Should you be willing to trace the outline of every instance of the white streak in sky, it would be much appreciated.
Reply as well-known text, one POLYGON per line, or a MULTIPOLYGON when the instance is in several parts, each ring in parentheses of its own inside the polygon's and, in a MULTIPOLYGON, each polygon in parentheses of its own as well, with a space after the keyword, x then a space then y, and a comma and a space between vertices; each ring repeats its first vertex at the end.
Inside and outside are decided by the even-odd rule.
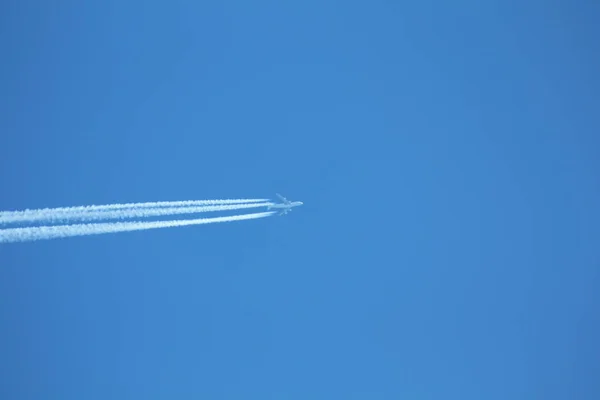
POLYGON ((7 218, 13 218, 17 216, 22 216, 26 215, 30 216, 35 215, 53 213, 57 214, 61 213, 84 212, 92 211, 113 210, 137 208, 175 207, 203 206, 206 205, 232 204, 237 204, 261 202, 265 202, 269 199, 224 199, 220 200, 200 200, 178 201, 167 201, 155 202, 133 203, 98 205, 66 207, 38 209, 30 209, 19 211, 4 211, 0 212, 0 220, 7 218))
POLYGON ((0 243, 21 242, 89 235, 115 233, 119 232, 134 231, 195 225, 237 221, 262 218, 270 216, 275 212, 264 212, 262 213, 256 213, 230 216, 184 220, 141 222, 124 222, 102 223, 69 225, 47 226, 12 228, 0 230, 0 243))
POLYGON ((191 214, 207 212, 235 210, 264 207, 273 204, 268 202, 264 203, 255 202, 247 204, 222 204, 188 207, 152 207, 126 208, 93 209, 93 210, 76 207, 58 212, 54 209, 46 209, 34 213, 18 212, 5 216, 0 215, 0 224, 31 223, 41 222, 52 223, 63 223, 81 221, 92 221, 118 219, 141 218, 174 215, 191 214))

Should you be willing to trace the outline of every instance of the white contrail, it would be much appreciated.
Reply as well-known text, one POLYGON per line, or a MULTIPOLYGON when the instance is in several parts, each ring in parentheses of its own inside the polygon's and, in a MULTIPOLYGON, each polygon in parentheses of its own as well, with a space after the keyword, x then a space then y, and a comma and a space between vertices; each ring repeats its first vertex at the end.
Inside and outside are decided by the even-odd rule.
POLYGON ((272 204, 267 202, 263 203, 255 202, 245 204, 223 204, 189 207, 147 207, 135 208, 88 210, 75 209, 68 212, 62 211, 58 213, 51 209, 47 211, 33 214, 25 213, 16 214, 0 217, 0 225, 4 224, 27 223, 43 222, 52 223, 61 223, 80 221, 92 221, 118 219, 145 218, 149 217, 200 213, 207 212, 235 210, 264 207, 268 206, 272 204))
POLYGON ((124 222, 102 223, 69 225, 47 226, 12 228, 0 230, 0 243, 21 242, 89 235, 113 233, 131 231, 176 227, 205 224, 237 221, 262 218, 270 216, 275 212, 264 212, 262 213, 256 213, 230 216, 184 220, 142 222, 124 222))
POLYGON ((63 213, 80 212, 137 208, 175 207, 203 206, 206 205, 232 204, 237 204, 263 202, 270 201, 267 199, 223 199, 219 200, 200 200, 178 201, 165 201, 155 202, 133 203, 81 206, 35 209, 30 209, 18 211, 4 211, 0 212, 0 220, 7 218, 11 218, 24 215, 35 215, 52 213, 56 214, 63 213))

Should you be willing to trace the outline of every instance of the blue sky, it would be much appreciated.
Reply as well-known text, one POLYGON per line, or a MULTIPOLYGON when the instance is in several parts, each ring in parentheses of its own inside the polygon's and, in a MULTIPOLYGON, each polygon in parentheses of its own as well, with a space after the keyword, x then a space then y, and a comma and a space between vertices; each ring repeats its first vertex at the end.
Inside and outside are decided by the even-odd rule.
POLYGON ((256 1, 248 2, 60 2, 9 2, 1 6, 0 143, 0 210, 141 201, 266 197, 278 192, 306 204, 287 216, 235 223, 4 245, 0 249, 0 397, 8 399, 257 399, 274 398, 297 399, 596 399, 600 393, 599 245, 600 233, 600 145, 598 20, 600 7, 591 2, 411 2, 256 1))

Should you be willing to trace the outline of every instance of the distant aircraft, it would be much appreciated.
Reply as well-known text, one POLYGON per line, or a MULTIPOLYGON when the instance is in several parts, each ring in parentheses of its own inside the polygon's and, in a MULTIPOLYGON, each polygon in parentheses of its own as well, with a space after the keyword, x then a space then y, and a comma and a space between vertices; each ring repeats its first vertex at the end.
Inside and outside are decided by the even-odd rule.
POLYGON ((292 207, 303 205, 303 202, 299 201, 291 202, 284 197, 277 193, 276 195, 281 199, 283 203, 275 204, 268 206, 268 209, 279 209, 283 210, 278 214, 280 215, 284 215, 291 211, 292 211, 292 207))

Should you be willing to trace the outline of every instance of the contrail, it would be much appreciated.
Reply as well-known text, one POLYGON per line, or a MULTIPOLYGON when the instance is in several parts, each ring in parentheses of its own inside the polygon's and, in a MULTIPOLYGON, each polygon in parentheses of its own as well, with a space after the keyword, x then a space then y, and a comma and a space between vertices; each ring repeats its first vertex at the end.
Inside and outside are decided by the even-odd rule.
POLYGON ((130 203, 99 205, 82 206, 34 209, 30 209, 19 211, 4 211, 0 212, 0 220, 7 218, 13 218, 17 216, 46 214, 51 213, 57 214, 61 213, 82 212, 108 210, 115 210, 133 208, 179 207, 200 206, 208 205, 231 204, 236 204, 266 202, 270 199, 222 199, 220 200, 204 200, 172 201, 149 202, 139 203, 130 203))
POLYGON ((51 223, 62 223, 80 221, 92 221, 118 219, 143 218, 159 216, 190 214, 219 211, 237 210, 253 208, 266 207, 272 204, 268 202, 253 202, 246 204, 222 204, 187 207, 182 206, 176 207, 146 207, 124 208, 83 209, 80 207, 68 208, 56 213, 56 209, 47 209, 36 213, 16 212, 4 216, 0 213, 0 225, 7 224, 44 222, 51 223))
POLYGON ((230 216, 184 220, 142 222, 121 222, 67 225, 12 228, 0 230, 0 243, 21 242, 89 235, 113 233, 131 231, 176 227, 246 220, 262 218, 270 216, 275 212, 264 212, 262 213, 256 213, 230 216))

